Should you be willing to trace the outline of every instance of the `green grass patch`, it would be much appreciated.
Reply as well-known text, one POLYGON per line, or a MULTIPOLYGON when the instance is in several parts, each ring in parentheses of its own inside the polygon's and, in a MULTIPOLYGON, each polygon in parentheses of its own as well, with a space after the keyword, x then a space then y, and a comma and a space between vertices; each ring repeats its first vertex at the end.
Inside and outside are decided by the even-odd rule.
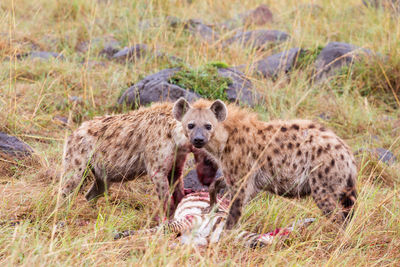
POLYGON ((212 62, 197 68, 191 68, 187 66, 183 66, 180 71, 176 72, 169 80, 170 83, 174 84, 186 89, 191 90, 197 93, 203 97, 211 99, 218 99, 227 100, 227 96, 225 91, 232 82, 230 78, 220 76, 218 73, 218 68, 227 67, 227 64, 222 62, 212 62))

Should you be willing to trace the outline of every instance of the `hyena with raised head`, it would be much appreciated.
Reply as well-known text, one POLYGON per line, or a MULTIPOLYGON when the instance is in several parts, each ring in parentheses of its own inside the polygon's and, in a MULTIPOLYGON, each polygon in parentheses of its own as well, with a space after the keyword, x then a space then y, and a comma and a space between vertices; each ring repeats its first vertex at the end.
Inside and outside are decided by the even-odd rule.
MULTIPOLYGON (((320 209, 339 223, 344 222, 349 215, 356 199, 356 186, 357 170, 353 155, 349 147, 334 133, 317 123, 307 120, 272 121, 268 122, 260 121, 256 114, 246 109, 242 109, 231 104, 227 107, 222 101, 218 100, 212 103, 208 101, 198 101, 192 106, 183 99, 179 99, 175 104, 174 111, 175 118, 182 122, 183 131, 193 145, 198 148, 204 148, 215 157, 220 164, 224 175, 224 181, 229 188, 233 197, 232 203, 226 225, 226 229, 231 229, 237 222, 242 212, 243 205, 250 201, 259 192, 263 190, 289 197, 311 195, 320 209)), ((212 197, 216 192, 210 192, 212 197)))
POLYGON ((183 182, 181 176, 187 153, 194 152, 197 163, 197 170, 200 182, 207 185, 212 182, 218 168, 217 164, 200 149, 193 147, 183 133, 181 123, 175 120, 172 114, 173 103, 160 103, 125 114, 98 117, 84 123, 68 137, 64 147, 63 164, 63 193, 66 197, 80 184, 84 182, 89 170, 94 174, 95 180, 93 185, 86 195, 88 201, 103 194, 112 183, 128 181, 144 174, 150 176, 155 185, 159 199, 163 201, 165 212, 169 197, 169 186, 176 184, 170 204, 170 215, 184 195, 183 182))

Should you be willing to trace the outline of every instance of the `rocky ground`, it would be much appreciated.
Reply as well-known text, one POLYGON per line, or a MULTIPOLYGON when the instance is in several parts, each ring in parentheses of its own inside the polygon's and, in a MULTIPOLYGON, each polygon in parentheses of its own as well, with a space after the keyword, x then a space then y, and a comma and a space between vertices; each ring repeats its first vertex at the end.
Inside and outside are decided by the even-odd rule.
MULTIPOLYGON (((301 265, 398 265, 400 261, 399 195, 400 171, 400 50, 399 1, 300 1, 284 0, 279 2, 251 0, 244 3, 240 1, 97 1, 22 1, 0 2, 0 198, 0 264, 95 264, 168 265, 187 264, 218 265, 236 264, 301 265), (124 241, 112 242, 113 231, 129 228, 136 229, 153 224, 158 205, 151 182, 145 178, 113 188, 109 195, 94 206, 87 203, 80 194, 72 203, 61 205, 57 193, 63 143, 64 138, 83 121, 100 115, 124 112, 157 101, 173 101, 183 96, 190 101, 203 97, 212 99, 218 98, 252 108, 265 120, 275 119, 306 118, 321 122, 339 134, 353 149, 359 165, 359 198, 354 220, 346 230, 336 229, 322 217, 310 198, 297 200, 262 194, 248 206, 242 220, 242 228, 260 231, 284 225, 296 218, 317 217, 318 221, 306 234, 296 236, 291 241, 268 248, 250 250, 230 243, 229 234, 219 245, 206 248, 173 247, 173 236, 137 237, 124 241)), ((198 187, 195 172, 187 165, 186 187, 198 187)))

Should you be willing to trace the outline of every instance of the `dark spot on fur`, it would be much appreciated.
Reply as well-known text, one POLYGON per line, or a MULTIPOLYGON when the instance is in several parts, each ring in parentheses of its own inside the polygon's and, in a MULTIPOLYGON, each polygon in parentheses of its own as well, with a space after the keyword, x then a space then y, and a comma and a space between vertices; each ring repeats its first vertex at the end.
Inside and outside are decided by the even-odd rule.
POLYGON ((319 157, 320 156, 322 152, 322 148, 320 146, 317 151, 317 156, 319 157))
POLYGON ((326 131, 326 128, 325 127, 321 127, 319 130, 322 132, 326 131))
POLYGON ((350 174, 347 180, 347 187, 348 187, 352 188, 354 185, 353 179, 352 178, 350 174))
POLYGON ((231 153, 231 148, 228 144, 224 149, 224 153, 231 153))
POLYGON ((263 131, 259 129, 257 132, 258 135, 262 135, 263 133, 263 131))
POLYGON ((327 166, 325 169, 325 174, 328 174, 330 170, 329 166, 328 168, 327 166))
POLYGON ((280 152, 278 148, 276 148, 272 151, 276 154, 280 154, 278 153, 280 152))
POLYGON ((313 176, 312 180, 312 184, 315 184, 316 182, 316 180, 313 176))
POLYGON ((318 178, 321 179, 323 178, 321 177, 323 177, 321 172, 318 172, 318 178))
POLYGON ((335 160, 333 159, 332 158, 330 165, 333 167, 335 164, 335 160))
POLYGON ((293 163, 293 169, 296 170, 297 168, 297 164, 293 163))
POLYGON ((76 165, 80 165, 81 163, 81 161, 80 160, 76 158, 74 161, 76 165))
POLYGON ((302 154, 301 150, 298 150, 297 152, 297 156, 301 156, 302 154))
POLYGON ((344 161, 344 155, 342 154, 340 156, 342 161, 343 159, 344 161))
POLYGON ((276 136, 275 141, 279 143, 280 141, 279 137, 277 137, 276 136))
POLYGON ((297 139, 297 137, 294 133, 292 136, 293 141, 296 141, 297 139))
POLYGON ((264 130, 270 131, 274 128, 272 127, 274 126, 270 125, 264 130))
POLYGON ((330 150, 331 149, 331 145, 329 143, 326 148, 326 150, 330 150))
POLYGON ((267 161, 270 162, 271 162, 271 157, 269 156, 267 156, 267 161))
POLYGON ((286 132, 287 130, 287 128, 285 127, 281 127, 281 132, 286 132))
POLYGON ((291 127, 291 129, 299 130, 299 128, 300 128, 298 124, 293 124, 291 127))
POLYGON ((326 193, 326 190, 324 189, 323 188, 321 192, 324 194, 326 193))
POLYGON ((293 147, 293 145, 290 141, 287 146, 289 148, 287 149, 292 149, 293 147))
POLYGON ((172 135, 169 131, 167 134, 167 138, 170 139, 172 138, 172 135))
POLYGON ((354 205, 354 201, 344 193, 343 192, 340 196, 340 201, 343 207, 346 208, 350 208, 354 205))
POLYGON ((284 144, 282 143, 281 142, 280 147, 283 151, 284 147, 284 144))
POLYGON ((315 158, 315 156, 313 154, 311 157, 311 160, 314 160, 315 158))
POLYGON ((113 119, 113 117, 111 116, 109 117, 107 117, 102 120, 103 124, 104 123, 108 122, 113 119))
POLYGON ((257 159, 259 157, 257 155, 253 150, 252 155, 253 159, 257 159))
POLYGON ((296 147, 297 149, 300 145, 300 143, 296 143, 296 147))
POLYGON ((316 128, 315 127, 315 125, 313 124, 311 124, 307 127, 310 129, 316 128))
POLYGON ((339 148, 340 150, 341 146, 342 145, 338 144, 337 145, 336 144, 334 148, 338 150, 339 148))

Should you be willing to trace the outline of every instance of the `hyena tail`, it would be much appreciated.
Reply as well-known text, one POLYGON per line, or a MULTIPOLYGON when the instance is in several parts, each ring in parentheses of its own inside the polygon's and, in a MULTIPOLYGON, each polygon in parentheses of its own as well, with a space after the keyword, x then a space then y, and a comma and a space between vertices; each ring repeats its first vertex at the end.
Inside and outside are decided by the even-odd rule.
POLYGON ((341 206, 343 220, 347 223, 352 219, 354 210, 353 208, 355 204, 357 197, 357 193, 353 180, 349 178, 347 185, 343 191, 339 196, 339 202, 341 206))

